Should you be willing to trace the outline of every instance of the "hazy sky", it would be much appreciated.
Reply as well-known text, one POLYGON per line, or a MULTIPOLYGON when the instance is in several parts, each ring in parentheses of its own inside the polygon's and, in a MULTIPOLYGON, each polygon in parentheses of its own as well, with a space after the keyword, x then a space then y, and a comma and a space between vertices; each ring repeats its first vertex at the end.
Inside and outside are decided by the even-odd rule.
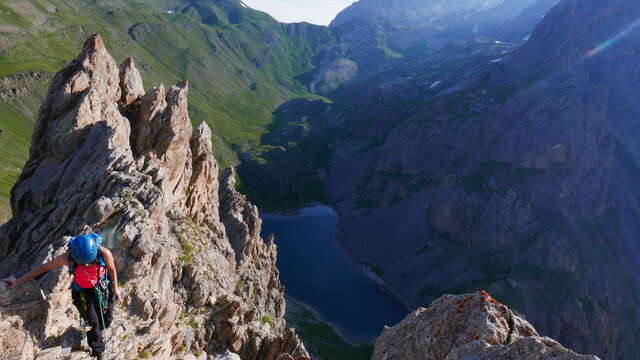
POLYGON ((315 24, 322 25, 328 25, 341 10, 352 4, 356 0, 241 0, 247 5, 255 9, 266 12, 281 22, 299 22, 304 21, 315 24))

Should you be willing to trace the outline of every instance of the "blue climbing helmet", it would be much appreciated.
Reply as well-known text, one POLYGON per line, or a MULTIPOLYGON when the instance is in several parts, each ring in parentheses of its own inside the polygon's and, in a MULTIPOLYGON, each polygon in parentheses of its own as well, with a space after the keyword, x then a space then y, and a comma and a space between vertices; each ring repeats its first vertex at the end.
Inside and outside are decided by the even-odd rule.
POLYGON ((91 234, 75 236, 70 241, 68 245, 73 261, 78 264, 90 264, 96 260, 98 253, 98 246, 102 243, 103 239, 101 236, 95 233, 91 233, 91 234))

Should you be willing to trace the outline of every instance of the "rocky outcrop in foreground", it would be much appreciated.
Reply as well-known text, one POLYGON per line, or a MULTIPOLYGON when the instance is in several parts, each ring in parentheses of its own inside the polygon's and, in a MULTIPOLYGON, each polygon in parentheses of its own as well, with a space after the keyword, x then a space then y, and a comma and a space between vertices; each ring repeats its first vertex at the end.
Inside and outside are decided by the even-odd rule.
MULTIPOLYGON (((308 358, 308 354, 292 329, 286 329, 283 291, 276 266, 276 247, 272 240, 263 241, 259 236, 261 224, 257 209, 234 189, 233 171, 228 169, 221 182, 218 177, 218 166, 212 154, 211 131, 204 122, 193 132, 187 109, 188 82, 184 81, 166 90, 162 85, 145 92, 140 75, 132 60, 128 59, 119 67, 106 49, 100 36, 95 35, 86 42, 80 55, 56 75, 51 84, 46 101, 42 104, 32 140, 29 159, 11 194, 13 218, 0 228, 0 277, 27 271, 65 252, 67 236, 94 230, 102 234, 115 255, 125 299, 116 310, 115 320, 107 335, 113 359, 155 358, 160 359, 233 359, 237 355, 248 360, 308 358)), ((70 276, 61 268, 12 291, 0 290, 0 357, 11 359, 79 359, 85 357, 79 324, 78 315, 71 302, 69 287, 70 276)))
POLYGON ((433 360, 437 359, 456 360, 542 360, 546 359, 563 360, 598 360, 599 357, 579 355, 567 349, 552 339, 540 336, 534 328, 524 319, 516 315, 504 305, 499 303, 485 292, 455 296, 446 295, 434 301, 429 308, 419 308, 394 328, 386 328, 376 342, 373 360, 433 360))

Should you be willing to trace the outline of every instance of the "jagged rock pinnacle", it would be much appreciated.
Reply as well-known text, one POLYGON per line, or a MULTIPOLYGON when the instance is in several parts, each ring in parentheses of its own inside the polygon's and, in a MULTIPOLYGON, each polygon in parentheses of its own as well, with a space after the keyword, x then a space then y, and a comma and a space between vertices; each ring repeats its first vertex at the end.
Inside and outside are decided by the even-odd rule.
POLYGON ((191 138, 190 145, 193 156, 193 173, 189 185, 187 203, 187 209, 188 213, 196 222, 200 223, 209 221, 211 226, 215 228, 221 228, 219 221, 218 207, 219 201, 218 191, 219 185, 216 180, 219 170, 217 162, 213 159, 213 146, 211 141, 212 135, 211 131, 208 125, 203 122, 198 127, 191 138))
POLYGON ((122 90, 122 96, 120 102, 120 106, 127 106, 139 99, 145 94, 141 76, 132 58, 128 57, 120 66, 120 86, 122 90))
MULTIPOLYGON (((193 354, 203 354, 200 359, 231 351, 248 360, 273 360, 286 354, 305 359, 309 356, 294 331, 286 328, 284 295, 275 263, 277 247, 260 239, 260 221, 257 210, 243 195, 220 184, 209 127, 203 123, 193 133, 188 111, 188 81, 183 81, 165 91, 162 85, 144 93, 141 77, 130 57, 119 67, 106 49, 98 34, 87 40, 80 55, 55 76, 40 110, 33 138, 30 157, 12 192, 11 200, 14 217, 0 228, 0 277, 25 272, 65 252, 66 237, 92 231, 103 234, 115 257, 125 295, 123 306, 116 311, 116 323, 111 329, 110 345, 114 359, 145 351, 158 359, 193 358, 193 354), (221 206, 219 198, 225 198, 225 207, 221 206), (222 223, 221 218, 236 220, 222 223)), ((53 271, 18 289, 0 294, 0 353, 10 358, 58 358, 79 345, 77 313, 72 308, 69 288, 70 276, 64 271, 53 271)))
POLYGON ((106 51, 106 46, 105 48, 104 42, 100 34, 98 33, 94 33, 93 35, 86 40, 83 46, 83 52, 98 51, 106 51))

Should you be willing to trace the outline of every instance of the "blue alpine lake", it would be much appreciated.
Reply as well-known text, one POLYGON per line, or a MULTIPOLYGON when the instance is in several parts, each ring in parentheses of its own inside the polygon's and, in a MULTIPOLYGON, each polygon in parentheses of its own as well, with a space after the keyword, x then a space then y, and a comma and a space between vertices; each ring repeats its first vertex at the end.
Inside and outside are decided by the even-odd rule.
POLYGON ((379 335, 385 325, 393 326, 403 319, 408 312, 404 305, 388 291, 368 277, 361 268, 348 257, 336 240, 337 224, 338 218, 331 208, 323 206, 302 209, 299 215, 289 216, 262 214, 263 223, 262 236, 275 235, 278 248, 278 259, 277 264, 286 293, 294 299, 312 308, 322 319, 330 324, 344 337, 355 342, 369 342, 379 335))

